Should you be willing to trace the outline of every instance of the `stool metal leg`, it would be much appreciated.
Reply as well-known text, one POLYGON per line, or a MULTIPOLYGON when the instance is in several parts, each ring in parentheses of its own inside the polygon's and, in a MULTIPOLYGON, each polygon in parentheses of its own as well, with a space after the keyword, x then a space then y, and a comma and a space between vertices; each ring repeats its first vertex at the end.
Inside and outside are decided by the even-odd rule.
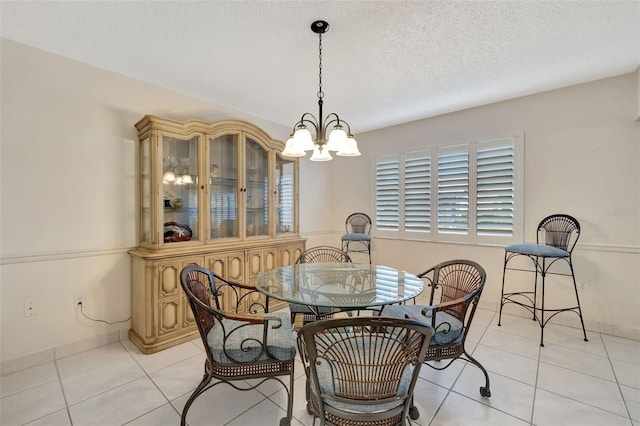
POLYGON ((505 258, 503 268, 503 276, 502 283, 501 296, 501 300, 499 314, 498 326, 501 326, 501 317, 504 304, 504 296, 505 280, 507 265, 508 259, 507 261, 508 252, 505 251, 505 258))
MULTIPOLYGON (((540 346, 544 348, 543 338, 544 340, 544 326, 546 325, 544 320, 545 306, 545 289, 546 267, 546 258, 543 256, 542 263, 541 275, 542 281, 541 309, 540 312, 540 319, 539 321, 541 328, 540 346)), ((536 275, 537 278, 537 272, 536 275)), ((537 263, 537 258, 536 261, 537 263)), ((535 308, 534 311, 535 313, 535 308)))
POLYGON ((570 257, 568 261, 573 281, 577 304, 578 313, 582 327, 583 331, 584 339, 584 341, 588 341, 588 340, 582 314, 580 301, 579 298, 575 276, 571 259, 570 257))

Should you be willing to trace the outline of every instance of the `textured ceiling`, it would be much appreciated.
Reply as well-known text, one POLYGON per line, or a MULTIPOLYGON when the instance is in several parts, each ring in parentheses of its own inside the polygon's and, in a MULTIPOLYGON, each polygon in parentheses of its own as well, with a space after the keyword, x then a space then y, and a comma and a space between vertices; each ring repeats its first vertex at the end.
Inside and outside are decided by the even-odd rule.
POLYGON ((354 133, 634 71, 640 64, 640 1, 528 1, 101 1, 1 2, 1 33, 3 37, 261 117, 288 126, 293 124, 305 110, 317 114, 318 66, 318 37, 310 31, 310 24, 319 18, 329 21, 331 29, 323 38, 325 113, 336 112, 350 124, 354 133))

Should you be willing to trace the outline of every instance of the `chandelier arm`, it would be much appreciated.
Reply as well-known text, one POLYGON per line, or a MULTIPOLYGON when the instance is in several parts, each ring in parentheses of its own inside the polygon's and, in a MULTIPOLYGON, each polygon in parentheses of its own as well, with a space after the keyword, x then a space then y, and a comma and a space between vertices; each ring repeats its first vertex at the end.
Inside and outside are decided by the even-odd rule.
POLYGON ((294 128, 294 132, 296 128, 297 127, 302 124, 309 124, 313 126, 313 127, 316 131, 317 132, 319 128, 319 124, 318 121, 315 116, 311 113, 304 113, 299 121, 295 124, 294 128))

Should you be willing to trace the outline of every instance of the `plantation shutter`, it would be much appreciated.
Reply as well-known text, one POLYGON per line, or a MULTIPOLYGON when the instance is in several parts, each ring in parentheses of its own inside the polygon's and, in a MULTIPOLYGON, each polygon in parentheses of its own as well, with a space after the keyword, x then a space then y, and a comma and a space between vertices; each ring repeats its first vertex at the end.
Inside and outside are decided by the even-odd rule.
POLYGON ((376 159, 376 189, 375 193, 376 201, 376 229, 384 231, 399 231, 400 209, 400 165, 399 156, 389 156, 376 159))
POLYGON ((514 193, 515 171, 515 152, 512 138, 504 138, 502 139, 478 143, 477 160, 477 189, 476 193, 477 201, 476 218, 478 235, 512 236, 514 229, 514 193))
POLYGON ((454 147, 440 150, 438 154, 438 201, 438 233, 460 234, 467 235, 469 230, 469 155, 466 147, 454 147))
POLYGON ((418 232, 425 233, 430 232, 431 226, 431 160, 429 152, 406 154, 404 165, 404 230, 408 232, 418 232))

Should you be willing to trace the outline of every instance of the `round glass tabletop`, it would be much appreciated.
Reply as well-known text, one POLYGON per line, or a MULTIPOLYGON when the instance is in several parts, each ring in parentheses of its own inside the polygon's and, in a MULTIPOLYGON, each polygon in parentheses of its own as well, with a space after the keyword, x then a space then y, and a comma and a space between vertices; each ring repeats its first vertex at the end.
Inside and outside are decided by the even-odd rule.
POLYGON ((345 309, 356 308, 364 308, 402 302, 420 295, 425 287, 423 281, 411 273, 386 266, 354 263, 304 263, 279 268, 263 273, 252 280, 258 290, 271 297, 293 303, 316 307, 332 307, 345 309))

